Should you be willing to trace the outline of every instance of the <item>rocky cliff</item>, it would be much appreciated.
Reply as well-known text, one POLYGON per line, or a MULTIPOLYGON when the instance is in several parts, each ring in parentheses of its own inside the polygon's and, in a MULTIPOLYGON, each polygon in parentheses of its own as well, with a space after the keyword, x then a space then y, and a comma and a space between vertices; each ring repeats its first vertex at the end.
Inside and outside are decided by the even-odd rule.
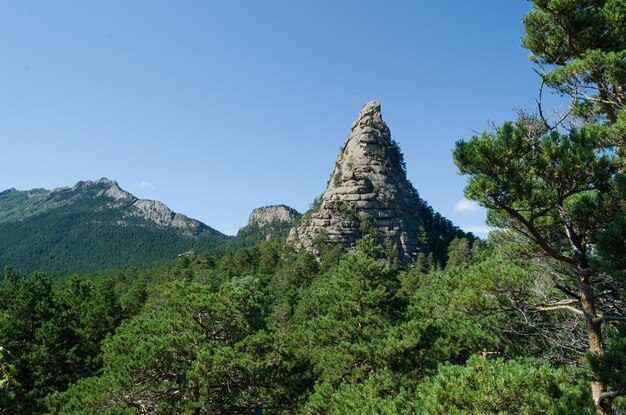
POLYGON ((272 206, 269 206, 253 209, 248 220, 247 226, 252 226, 265 227, 272 224, 281 223, 291 224, 297 217, 302 216, 296 210, 284 205, 276 205, 272 206))
POLYGON ((317 253, 319 243, 341 244, 347 248, 368 233, 382 242, 387 240, 395 242, 399 257, 405 264, 414 261, 418 253, 434 252, 445 262, 445 244, 456 236, 464 236, 463 232, 436 213, 422 200, 407 178, 402 154, 396 142, 392 140, 390 130, 382 118, 380 104, 376 101, 370 101, 362 108, 338 157, 326 190, 316 206, 304 215, 300 225, 291 229, 288 240, 298 247, 317 253))
POLYGON ((139 217, 152 222, 158 226, 167 228, 168 227, 176 229, 188 236, 200 236, 208 232, 210 228, 206 225, 194 219, 191 219, 182 214, 173 212, 165 205, 159 201, 139 199, 119 187, 117 182, 103 178, 98 181, 99 184, 105 183, 110 187, 106 190, 100 193, 113 199, 123 205, 129 206, 128 215, 139 217))
POLYGON ((302 215, 294 209, 284 205, 274 205, 253 209, 250 215, 246 226, 239 230, 234 243, 240 246, 247 246, 264 239, 284 237, 291 227, 296 219, 300 218, 302 215))

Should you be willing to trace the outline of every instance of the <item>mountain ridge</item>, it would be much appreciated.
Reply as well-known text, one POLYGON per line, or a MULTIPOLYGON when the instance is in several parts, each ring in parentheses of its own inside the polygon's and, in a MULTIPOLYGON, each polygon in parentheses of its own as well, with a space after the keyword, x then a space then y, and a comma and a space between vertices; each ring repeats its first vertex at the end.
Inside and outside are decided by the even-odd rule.
MULTIPOLYGON (((63 197, 64 193, 75 192, 85 189, 90 190, 95 187, 103 186, 93 197, 104 196, 114 200, 114 204, 109 203, 109 207, 127 207, 132 209, 129 214, 140 217, 153 222, 159 226, 166 227, 170 226, 179 229, 188 236, 198 236, 208 231, 209 226, 198 220, 190 218, 184 214, 173 212, 163 203, 156 200, 142 199, 121 188, 117 182, 103 177, 98 180, 79 181, 72 186, 58 187, 51 190, 40 188, 21 191, 13 188, 0 192, 0 198, 13 193, 25 193, 29 198, 45 196, 40 200, 34 200, 33 206, 41 205, 45 210, 45 205, 49 203, 49 208, 55 208, 73 201, 63 197)), ((0 223, 12 221, 9 210, 0 206, 0 223)), ((77 195, 79 197, 83 197, 82 193, 77 195)))
POLYGON ((120 187, 116 181, 105 178, 97 180, 80 181, 70 187, 60 187, 50 190, 40 188, 22 191, 13 188, 0 192, 0 266, 10 265, 27 272, 38 270, 50 272, 73 271, 85 271, 171 258, 182 252, 192 249, 216 247, 223 244, 232 238, 197 220, 172 211, 162 202, 138 198, 120 187))

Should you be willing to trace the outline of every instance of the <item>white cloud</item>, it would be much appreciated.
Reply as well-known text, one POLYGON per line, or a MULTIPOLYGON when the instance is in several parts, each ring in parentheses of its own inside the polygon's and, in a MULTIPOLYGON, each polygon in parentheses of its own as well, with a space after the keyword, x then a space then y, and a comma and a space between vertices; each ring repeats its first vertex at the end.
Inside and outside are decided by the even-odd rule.
POLYGON ((464 231, 473 233, 474 234, 483 237, 485 237, 494 229, 488 226, 465 226, 463 227, 462 227, 464 231))
POLYGON ((459 213, 466 214, 472 214, 476 212, 480 209, 480 205, 478 205, 478 203, 469 200, 465 198, 464 198, 456 202, 454 207, 454 211, 459 213))
POLYGON ((154 189, 155 187, 151 182, 143 180, 144 181, 140 181, 136 186, 137 188, 142 189, 154 189))

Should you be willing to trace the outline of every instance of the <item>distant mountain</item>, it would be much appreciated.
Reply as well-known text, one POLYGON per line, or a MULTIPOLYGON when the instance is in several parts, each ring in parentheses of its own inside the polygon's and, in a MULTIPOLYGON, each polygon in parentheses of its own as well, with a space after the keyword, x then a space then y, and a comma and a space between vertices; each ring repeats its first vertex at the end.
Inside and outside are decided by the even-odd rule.
POLYGON ((81 181, 72 187, 65 187, 52 190, 36 189, 25 191, 10 189, 0 193, 0 266, 11 265, 24 272, 39 270, 49 272, 74 272, 101 269, 176 257, 179 253, 192 249, 214 247, 225 243, 231 238, 201 222, 173 212, 161 202, 139 199, 121 188, 115 181, 104 178, 96 181, 81 181))

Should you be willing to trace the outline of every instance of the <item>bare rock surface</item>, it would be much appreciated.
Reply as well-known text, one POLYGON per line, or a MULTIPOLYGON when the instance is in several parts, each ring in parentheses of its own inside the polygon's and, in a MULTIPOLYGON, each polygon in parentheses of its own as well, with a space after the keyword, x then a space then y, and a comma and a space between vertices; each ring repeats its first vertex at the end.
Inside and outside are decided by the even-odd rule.
POLYGON ((248 219, 247 226, 253 226, 264 227, 279 222, 291 224, 299 215, 297 211, 284 205, 275 205, 271 206, 267 206, 253 209, 248 219))
POLYGON ((236 238, 237 243, 245 245, 250 245, 264 239, 268 240, 272 238, 284 238, 295 221, 302 216, 298 211, 285 205, 273 205, 253 209, 250 215, 246 226, 242 227, 238 232, 236 238))
MULTIPOLYGON (((155 200, 139 199, 134 196, 130 193, 120 188, 116 181, 102 178, 94 184, 105 186, 105 189, 99 192, 98 196, 103 195, 114 200, 113 207, 127 206, 127 211, 129 216, 135 216, 154 223, 158 226, 166 228, 169 227, 177 229, 187 236, 194 236, 201 235, 208 227, 199 221, 189 218, 182 214, 173 212, 163 203, 155 200)), ((86 182, 93 186, 94 183, 86 182)))
POLYGON ((305 214, 299 226, 291 228, 288 240, 298 247, 317 253, 317 243, 339 243, 348 248, 366 234, 373 235, 382 242, 388 239, 396 243, 400 260, 410 263, 415 260, 417 254, 428 249, 419 237, 429 225, 423 214, 428 208, 406 177, 402 155, 381 115, 381 104, 374 99, 363 106, 339 155, 326 189, 317 206, 305 214))

